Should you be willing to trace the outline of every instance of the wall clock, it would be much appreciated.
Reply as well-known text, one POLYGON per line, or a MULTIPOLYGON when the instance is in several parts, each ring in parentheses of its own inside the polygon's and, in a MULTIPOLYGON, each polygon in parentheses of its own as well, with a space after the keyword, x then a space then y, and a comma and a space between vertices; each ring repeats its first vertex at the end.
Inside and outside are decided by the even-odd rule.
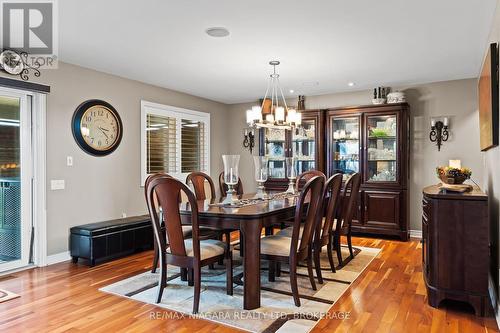
POLYGON ((95 156, 104 156, 110 154, 117 148, 121 141, 123 132, 121 119, 118 113, 114 107, 105 101, 95 99, 86 101, 79 105, 75 111, 72 120, 72 130, 74 138, 80 147, 86 152, 95 156))

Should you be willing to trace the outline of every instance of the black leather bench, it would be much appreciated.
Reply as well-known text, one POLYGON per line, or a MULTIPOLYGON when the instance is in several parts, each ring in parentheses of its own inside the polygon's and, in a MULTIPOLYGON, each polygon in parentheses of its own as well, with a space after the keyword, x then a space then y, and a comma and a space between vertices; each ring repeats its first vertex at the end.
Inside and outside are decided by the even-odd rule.
POLYGON ((101 262, 121 257, 144 250, 148 250, 153 248, 153 234, 151 222, 149 215, 138 216, 76 226, 70 229, 70 253, 75 264, 79 258, 87 259, 89 264, 93 267, 97 262, 101 262))

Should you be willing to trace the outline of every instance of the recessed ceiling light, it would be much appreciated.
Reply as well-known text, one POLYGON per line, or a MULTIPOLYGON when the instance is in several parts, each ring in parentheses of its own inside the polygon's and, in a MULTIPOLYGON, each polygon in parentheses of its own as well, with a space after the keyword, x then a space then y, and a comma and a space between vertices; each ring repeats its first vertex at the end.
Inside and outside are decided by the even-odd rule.
POLYGON ((209 36, 214 37, 225 37, 229 35, 229 30, 223 27, 212 27, 205 30, 205 31, 209 36))
POLYGON ((356 84, 353 82, 349 82, 348 85, 350 87, 352 87, 356 84))
POLYGON ((290 88, 289 93, 293 94, 295 92, 293 91, 295 90, 291 89, 290 88))

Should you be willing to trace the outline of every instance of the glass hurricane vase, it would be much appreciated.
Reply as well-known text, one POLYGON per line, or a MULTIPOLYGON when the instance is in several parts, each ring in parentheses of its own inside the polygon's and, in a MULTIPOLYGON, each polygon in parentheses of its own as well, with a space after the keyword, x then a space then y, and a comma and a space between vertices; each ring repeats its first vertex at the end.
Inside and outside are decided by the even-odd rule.
POLYGON ((286 157, 285 161, 286 163, 287 177, 289 180, 289 185, 287 191, 286 189, 286 193, 296 194, 295 181, 297 177, 297 157, 286 157))
POLYGON ((256 199, 268 199, 268 196, 265 190, 264 184, 268 178, 268 158, 265 156, 253 156, 255 169, 255 180, 258 184, 257 188, 257 192, 255 196, 256 199))
POLYGON ((223 162, 224 166, 224 182, 228 185, 228 190, 225 198, 222 204, 233 204, 239 201, 235 193, 235 186, 237 185, 239 178, 239 170, 238 172, 240 155, 222 155, 223 162))

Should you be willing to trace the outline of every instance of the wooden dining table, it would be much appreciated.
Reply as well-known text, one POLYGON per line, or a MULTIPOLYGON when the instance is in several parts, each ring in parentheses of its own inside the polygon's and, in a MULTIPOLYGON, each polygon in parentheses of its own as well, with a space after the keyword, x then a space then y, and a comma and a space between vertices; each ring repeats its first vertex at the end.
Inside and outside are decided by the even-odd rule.
MULTIPOLYGON (((220 202, 220 200, 202 200, 198 201, 198 213, 200 225, 227 229, 239 230, 242 236, 243 258, 243 285, 244 293, 243 308, 246 310, 252 310, 260 307, 260 293, 261 289, 260 276, 260 241, 263 228, 278 224, 294 217, 297 197, 292 197, 274 199, 239 207, 224 207, 212 205, 215 202, 220 202)), ((191 209, 188 203, 182 203, 180 209, 181 216, 183 224, 190 224, 191 209)), ((238 197, 244 199, 251 198, 256 194, 245 194, 238 197)))

